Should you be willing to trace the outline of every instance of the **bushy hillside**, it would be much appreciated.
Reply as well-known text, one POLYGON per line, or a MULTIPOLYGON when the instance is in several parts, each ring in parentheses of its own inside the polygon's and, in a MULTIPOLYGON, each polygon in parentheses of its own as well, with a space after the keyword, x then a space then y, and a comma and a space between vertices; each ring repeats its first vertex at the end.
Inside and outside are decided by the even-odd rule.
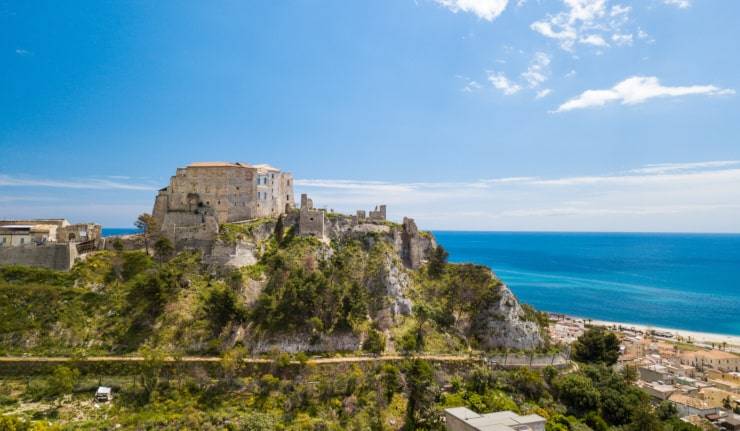
POLYGON ((521 307, 508 289, 484 266, 447 264, 441 250, 430 246, 413 252, 428 257, 420 268, 412 268, 404 259, 406 252, 399 244, 401 226, 385 223, 358 231, 335 225, 332 240, 324 242, 312 237, 298 237, 290 223, 275 231, 276 220, 266 219, 247 224, 222 226, 222 237, 214 247, 241 247, 249 250, 251 265, 237 267, 214 264, 210 255, 205 260, 200 252, 162 253, 153 258, 142 251, 103 251, 89 256, 67 273, 19 267, 0 268, 0 352, 7 354, 120 354, 134 352, 145 345, 183 354, 217 354, 240 344, 253 353, 275 351, 336 351, 405 352, 409 351, 448 352, 505 347, 519 350, 544 347, 537 312, 521 307))

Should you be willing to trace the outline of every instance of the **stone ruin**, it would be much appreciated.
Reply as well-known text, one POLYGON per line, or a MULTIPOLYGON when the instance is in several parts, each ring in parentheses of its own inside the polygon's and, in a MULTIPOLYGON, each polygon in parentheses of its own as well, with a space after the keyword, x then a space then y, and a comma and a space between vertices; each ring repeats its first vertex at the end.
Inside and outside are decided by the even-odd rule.
POLYGON ((301 200, 299 220, 299 235, 304 236, 313 236, 321 239, 325 239, 325 214, 323 210, 318 209, 314 209, 312 200, 305 193, 301 195, 301 200))

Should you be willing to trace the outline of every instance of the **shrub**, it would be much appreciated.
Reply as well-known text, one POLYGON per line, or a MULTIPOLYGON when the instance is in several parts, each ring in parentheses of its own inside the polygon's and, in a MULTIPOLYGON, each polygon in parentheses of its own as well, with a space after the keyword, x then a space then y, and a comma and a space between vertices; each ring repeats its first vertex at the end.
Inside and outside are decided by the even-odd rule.
POLYGON ((584 332, 573 344, 573 358, 578 361, 589 363, 603 363, 607 365, 612 365, 616 363, 619 356, 619 340, 615 334, 600 327, 593 327, 584 332))
POLYGON ((385 337, 382 333, 376 330, 372 329, 368 331, 367 337, 364 341, 362 346, 363 350, 375 354, 381 354, 385 350, 385 346, 386 342, 385 337))

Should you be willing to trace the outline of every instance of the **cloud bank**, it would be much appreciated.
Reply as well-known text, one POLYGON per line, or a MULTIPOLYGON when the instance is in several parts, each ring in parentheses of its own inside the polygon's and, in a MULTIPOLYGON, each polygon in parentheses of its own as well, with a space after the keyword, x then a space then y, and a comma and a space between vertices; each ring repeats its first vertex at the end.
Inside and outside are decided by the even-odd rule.
POLYGON ((563 112, 580 109, 599 107, 616 102, 626 105, 640 104, 654 98, 677 97, 689 95, 699 95, 714 96, 735 94, 734 90, 721 88, 711 85, 671 86, 662 86, 657 77, 633 76, 618 83, 611 88, 600 90, 588 90, 560 105, 554 112, 563 112))
POLYGON ((740 160, 650 164, 620 172, 600 175, 568 176, 553 178, 529 177, 506 177, 454 182, 394 182, 338 180, 296 180, 297 192, 309 192, 317 206, 349 212, 382 203, 389 204, 389 214, 395 219, 412 215, 425 229, 509 230, 638 231, 731 232, 740 232, 740 160))

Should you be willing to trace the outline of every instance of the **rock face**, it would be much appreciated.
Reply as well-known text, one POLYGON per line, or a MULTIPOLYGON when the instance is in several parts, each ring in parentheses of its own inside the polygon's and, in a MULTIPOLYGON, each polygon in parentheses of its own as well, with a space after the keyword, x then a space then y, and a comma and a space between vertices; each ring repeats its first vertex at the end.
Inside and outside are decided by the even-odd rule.
POLYGON ((539 347, 543 344, 543 339, 540 333, 540 328, 536 322, 524 319, 524 312, 517 299, 506 285, 501 285, 499 289, 499 300, 490 303, 482 310, 478 314, 472 324, 481 346, 486 349, 501 347, 515 349, 531 349, 539 347))
POLYGON ((410 299, 408 298, 411 281, 409 275, 406 271, 399 263, 399 261, 391 256, 386 256, 384 263, 380 269, 378 283, 381 287, 381 293, 386 299, 384 306, 375 313, 374 319, 380 329, 385 330, 389 328, 397 321, 400 316, 406 316, 411 315, 413 305, 410 299))
MULTIPOLYGON (((419 230, 413 219, 405 217, 401 225, 368 220, 359 222, 351 217, 335 215, 326 218, 326 240, 313 251, 312 261, 318 262, 329 258, 334 252, 334 243, 358 240, 370 250, 377 242, 386 242, 389 246, 374 275, 367 279, 365 288, 374 299, 370 315, 378 330, 389 331, 404 316, 411 316, 413 307, 412 296, 414 272, 422 268, 437 245, 433 235, 419 230)), ((471 303, 465 314, 457 317, 455 324, 458 332, 476 340, 478 347, 485 349, 497 348, 530 349, 541 346, 543 341, 538 324, 526 315, 513 293, 496 279, 488 268, 473 266, 473 277, 456 279, 458 283, 469 283, 469 292, 490 292, 488 295, 459 299, 471 303)), ((245 325, 233 331, 228 343, 243 342, 256 352, 264 352, 276 349, 289 352, 304 351, 319 352, 341 350, 357 350, 361 344, 361 335, 351 333, 312 335, 305 333, 255 335, 245 325)), ((267 220, 261 223, 249 225, 248 234, 239 234, 235 243, 217 239, 204 259, 208 263, 226 267, 237 268, 257 263, 265 242, 274 233, 275 221, 267 220)), ((298 218, 290 213, 282 217, 285 229, 297 229, 298 218)), ((249 304, 258 296, 264 282, 249 285, 249 304)))
POLYGON ((204 261, 209 264, 213 264, 228 267, 239 268, 257 263, 257 247, 255 243, 250 241, 240 241, 234 244, 229 244, 222 241, 215 243, 211 249, 209 254, 204 257, 204 261))

